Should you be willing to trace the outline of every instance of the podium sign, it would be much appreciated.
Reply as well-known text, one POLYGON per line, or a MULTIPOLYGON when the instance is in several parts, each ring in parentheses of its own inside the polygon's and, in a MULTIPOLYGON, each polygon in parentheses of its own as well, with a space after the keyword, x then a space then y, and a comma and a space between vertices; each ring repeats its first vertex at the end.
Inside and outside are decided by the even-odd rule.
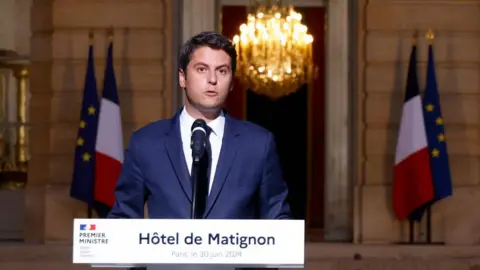
POLYGON ((165 219, 74 219, 74 225, 73 264, 99 264, 118 265, 131 264, 136 265, 169 264, 229 265, 239 267, 304 267, 304 249, 305 237, 303 220, 233 220, 201 219, 196 220, 182 219, 171 220, 165 219))

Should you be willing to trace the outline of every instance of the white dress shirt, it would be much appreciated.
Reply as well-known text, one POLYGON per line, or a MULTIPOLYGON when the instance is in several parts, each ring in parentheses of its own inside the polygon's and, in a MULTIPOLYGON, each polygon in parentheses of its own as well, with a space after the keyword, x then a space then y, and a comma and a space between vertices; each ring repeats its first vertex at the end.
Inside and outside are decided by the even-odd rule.
MULTIPOLYGON (((222 145, 222 141, 224 133, 225 121, 225 117, 223 111, 216 119, 207 124, 212 130, 209 139, 211 145, 212 157, 209 192, 210 192, 215 174, 222 145)), ((180 129, 183 148, 184 153, 189 172, 191 174, 192 160, 192 153, 190 145, 191 139, 191 127, 196 119, 188 114, 184 107, 179 117, 180 123, 180 129)), ((146 268, 149 270, 218 270, 234 270, 235 268, 228 266, 224 266, 188 265, 150 265, 146 268)))
MULTIPOLYGON (((215 174, 222 145, 222 141, 224 133, 225 121, 225 117, 223 111, 216 119, 207 124, 211 129, 212 131, 209 137, 209 139, 211 146, 212 155, 211 159, 212 159, 211 169, 209 181, 209 193, 210 193, 212 186, 215 174)), ((185 108, 184 108, 179 116, 181 136, 183 148, 184 153, 189 172, 191 174, 192 160, 192 153, 190 144, 191 142, 191 129, 192 125, 196 119, 189 115, 185 108)))

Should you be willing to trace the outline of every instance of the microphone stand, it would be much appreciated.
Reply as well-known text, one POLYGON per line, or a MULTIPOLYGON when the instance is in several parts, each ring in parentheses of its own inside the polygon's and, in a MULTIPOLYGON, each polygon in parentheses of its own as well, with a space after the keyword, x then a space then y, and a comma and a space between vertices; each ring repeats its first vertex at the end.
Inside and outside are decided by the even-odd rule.
POLYGON ((196 219, 195 215, 196 211, 196 199, 198 191, 198 187, 197 183, 199 168, 199 158, 198 160, 194 160, 198 158, 194 158, 193 162, 192 163, 191 173, 192 191, 192 195, 191 214, 191 219, 196 219))

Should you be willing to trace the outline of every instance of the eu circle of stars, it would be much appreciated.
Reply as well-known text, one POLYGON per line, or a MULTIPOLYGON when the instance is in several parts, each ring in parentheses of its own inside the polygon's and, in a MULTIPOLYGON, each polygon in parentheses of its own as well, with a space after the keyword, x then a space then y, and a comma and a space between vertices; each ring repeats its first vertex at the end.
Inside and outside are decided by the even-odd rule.
MULTIPOLYGON (((429 113, 434 113, 435 107, 433 104, 427 104, 425 107, 426 112, 429 113)), ((437 139, 439 143, 441 143, 445 142, 445 137, 444 132, 439 132, 437 136, 437 139)), ((444 122, 442 117, 441 116, 437 116, 435 119, 435 124, 438 126, 443 126, 444 122)), ((440 153, 439 149, 435 148, 434 147, 431 151, 432 158, 433 157, 437 157, 441 154, 440 153)))
MULTIPOLYGON (((90 153, 86 152, 82 154, 82 158, 85 163, 86 162, 90 161, 92 156, 91 155, 90 153)), ((88 115, 90 116, 94 116, 96 112, 96 108, 92 105, 88 107, 88 115)), ((77 146, 83 146, 85 142, 85 139, 81 136, 79 136, 77 140, 77 146)), ((80 123, 80 129, 85 129, 87 126, 87 124, 85 120, 81 120, 80 123)))

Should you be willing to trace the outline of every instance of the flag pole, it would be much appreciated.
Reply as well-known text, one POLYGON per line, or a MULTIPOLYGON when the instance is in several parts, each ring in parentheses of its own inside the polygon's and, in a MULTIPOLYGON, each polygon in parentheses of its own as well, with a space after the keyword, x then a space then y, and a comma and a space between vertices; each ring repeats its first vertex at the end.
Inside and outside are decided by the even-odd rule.
MULTIPOLYGON (((410 244, 414 244, 415 240, 414 238, 415 226, 415 222, 413 218, 410 218, 408 219, 409 223, 409 239, 408 243, 410 244)), ((418 38, 418 31, 414 31, 412 38, 412 44, 413 46, 417 46, 418 38)))
MULTIPOLYGON (((90 202, 87 207, 87 218, 89 218, 89 219, 93 217, 93 213, 92 202, 90 202)), ((89 38, 89 46, 93 46, 94 42, 94 33, 92 29, 89 32, 88 36, 89 38)), ((92 194, 94 194, 94 192, 92 189, 92 194)))
MULTIPOLYGON (((429 204, 428 206, 427 204, 426 215, 426 243, 428 244, 432 244, 432 240, 431 233, 432 229, 431 220, 431 204, 429 204)), ((433 44, 434 36, 435 38, 434 33, 432 29, 429 29, 426 35, 427 40, 428 42, 428 46, 432 46, 433 44)))
POLYGON ((87 210, 87 218, 89 218, 89 219, 93 217, 93 210, 91 205, 88 205, 87 210))
POLYGON ((414 239, 414 221, 413 219, 409 219, 409 244, 413 244, 415 242, 414 239))

